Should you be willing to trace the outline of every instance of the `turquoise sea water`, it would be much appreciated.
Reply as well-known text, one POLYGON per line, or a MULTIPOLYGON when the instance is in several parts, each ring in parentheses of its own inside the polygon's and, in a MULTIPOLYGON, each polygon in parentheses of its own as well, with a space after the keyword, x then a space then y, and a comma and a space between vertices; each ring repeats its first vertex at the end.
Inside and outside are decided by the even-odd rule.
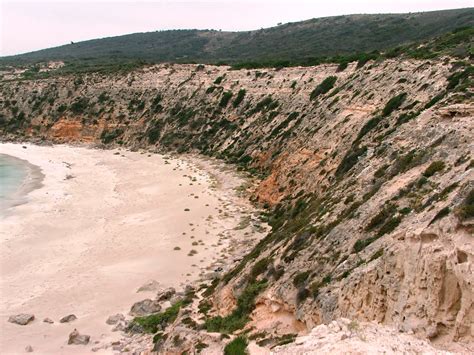
POLYGON ((6 155, 0 153, 0 203, 2 204, 18 191, 18 190, 25 180, 28 173, 28 169, 22 160, 16 159, 6 155))

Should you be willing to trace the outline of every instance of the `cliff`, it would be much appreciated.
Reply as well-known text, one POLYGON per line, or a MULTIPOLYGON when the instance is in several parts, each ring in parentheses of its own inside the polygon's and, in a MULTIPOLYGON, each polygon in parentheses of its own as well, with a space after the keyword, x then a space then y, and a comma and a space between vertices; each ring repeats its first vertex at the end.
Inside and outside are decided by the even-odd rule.
POLYGON ((17 80, 15 73, 5 73, 1 84, 0 129, 3 139, 63 142, 86 142, 101 146, 120 145, 151 150, 193 151, 223 159, 247 170, 261 179, 251 198, 266 209, 265 218, 273 228, 271 233, 234 267, 219 275, 207 290, 201 289, 186 316, 191 319, 185 332, 175 324, 167 330, 168 338, 156 339, 156 349, 196 350, 196 338, 190 335, 205 329, 211 332, 234 333, 247 328, 256 339, 265 338, 264 344, 275 344, 286 334, 305 333, 315 326, 342 317, 365 321, 377 321, 431 340, 436 344, 459 342, 472 346, 474 330, 473 215, 474 184, 473 141, 472 65, 449 57, 428 60, 398 59, 369 62, 361 66, 353 62, 345 68, 337 65, 251 70, 232 70, 226 66, 164 64, 137 69, 125 75, 91 74, 55 77, 38 80, 17 80), (178 344, 171 341, 174 330, 190 336, 178 344))

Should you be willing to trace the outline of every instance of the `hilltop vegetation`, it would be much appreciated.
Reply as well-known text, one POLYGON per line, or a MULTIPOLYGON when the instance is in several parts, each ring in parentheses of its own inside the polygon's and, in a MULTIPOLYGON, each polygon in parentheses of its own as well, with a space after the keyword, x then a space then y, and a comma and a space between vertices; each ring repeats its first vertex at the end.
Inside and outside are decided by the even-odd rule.
MULTIPOLYGON (((474 9, 465 9, 406 14, 352 15, 321 18, 287 24, 261 30, 241 32, 225 32, 210 30, 175 30, 133 34, 81 42, 0 59, 0 64, 30 65, 35 63, 49 61, 66 61, 68 71, 94 70, 112 67, 125 69, 148 63, 172 62, 181 63, 226 63, 240 67, 314 65, 329 60, 344 63, 350 60, 369 60, 380 55, 380 51, 407 45, 432 38, 460 28, 474 26, 474 9)), ((419 56, 427 55, 424 51, 419 56)), ((391 55, 398 54, 392 51, 391 55)))

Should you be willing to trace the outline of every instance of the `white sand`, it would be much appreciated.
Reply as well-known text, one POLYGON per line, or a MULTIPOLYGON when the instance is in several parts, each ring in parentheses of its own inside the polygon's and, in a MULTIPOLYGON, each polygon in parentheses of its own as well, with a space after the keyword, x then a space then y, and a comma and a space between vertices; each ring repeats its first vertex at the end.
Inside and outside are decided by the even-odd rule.
POLYGON ((155 297, 153 293, 135 293, 138 288, 152 278, 165 286, 179 286, 197 278, 202 267, 210 265, 217 258, 230 239, 221 239, 222 245, 216 246, 220 234, 244 239, 243 232, 233 230, 249 205, 236 197, 233 190, 240 182, 236 177, 221 173, 228 180, 217 189, 212 188, 213 178, 189 161, 170 159, 167 165, 163 156, 120 151, 120 155, 114 155, 114 151, 103 151, 78 147, 60 146, 49 147, 28 145, 26 150, 17 144, 0 144, 0 152, 24 159, 41 168, 44 175, 43 186, 29 193, 27 203, 11 209, 6 217, 0 218, 1 279, 0 284, 0 353, 22 353, 27 345, 31 345, 36 353, 89 353, 95 342, 103 343, 119 337, 105 321, 109 315, 119 312, 127 314, 134 301, 155 297), (92 338, 89 346, 67 345, 68 334, 75 328, 92 338), (24 326, 8 323, 8 316, 20 313, 33 313, 36 321, 24 326), (71 323, 60 324, 58 319, 73 312, 79 319, 71 323), (45 316, 54 319, 54 324, 42 323, 45 316), (191 242, 202 240, 204 245, 192 246, 191 242), (197 255, 187 256, 191 249, 198 251, 197 255), (181 247, 179 251, 172 250, 177 246, 181 247))

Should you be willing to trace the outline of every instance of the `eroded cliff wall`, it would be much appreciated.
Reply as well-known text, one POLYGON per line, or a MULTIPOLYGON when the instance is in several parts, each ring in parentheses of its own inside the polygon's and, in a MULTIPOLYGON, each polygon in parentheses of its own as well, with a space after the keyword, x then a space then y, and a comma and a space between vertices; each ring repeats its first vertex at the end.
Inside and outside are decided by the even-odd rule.
POLYGON ((256 306, 250 315, 252 325, 276 335, 299 332, 339 317, 380 321, 436 340, 472 342, 474 334, 473 263, 474 255, 472 206, 473 194, 474 106, 472 102, 472 66, 447 58, 427 61, 389 60, 368 63, 360 68, 354 62, 344 69, 332 64, 314 67, 259 70, 231 70, 227 67, 195 65, 158 65, 119 75, 88 74, 39 80, 5 80, 0 83, 1 100, 0 127, 3 139, 91 143, 163 150, 196 151, 228 160, 262 177, 253 198, 268 209, 267 219, 274 229, 237 267, 223 275, 212 296, 215 312, 224 316, 234 310, 238 297, 252 284, 264 284, 256 299, 256 306))

